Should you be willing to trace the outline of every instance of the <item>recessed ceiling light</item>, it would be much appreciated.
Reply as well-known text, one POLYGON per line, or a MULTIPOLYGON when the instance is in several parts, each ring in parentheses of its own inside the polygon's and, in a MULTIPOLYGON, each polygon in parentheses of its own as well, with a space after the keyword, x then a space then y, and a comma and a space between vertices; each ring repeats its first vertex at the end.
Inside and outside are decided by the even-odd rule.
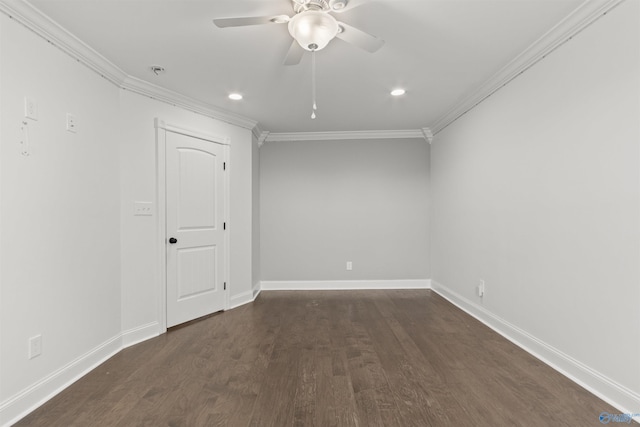
POLYGON ((230 94, 229 94, 228 98, 232 100, 242 100, 243 98, 243 96, 241 94, 237 93, 232 93, 230 94))
POLYGON ((406 93, 405 89, 399 88, 392 90, 391 93, 392 96, 401 96, 405 94, 406 93))

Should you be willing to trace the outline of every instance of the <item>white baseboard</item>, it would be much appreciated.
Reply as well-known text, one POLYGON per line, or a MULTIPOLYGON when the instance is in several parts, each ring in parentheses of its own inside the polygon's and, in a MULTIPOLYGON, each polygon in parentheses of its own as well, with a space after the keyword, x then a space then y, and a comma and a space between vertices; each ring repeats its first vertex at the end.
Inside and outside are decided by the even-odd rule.
POLYGON ((260 292, 260 288, 259 283, 256 283, 251 290, 242 293, 231 297, 229 301, 229 306, 227 310, 230 310, 246 304, 254 301, 257 297, 260 292))
POLYGON ((428 279, 421 279, 417 280, 352 280, 330 281, 264 281, 260 282, 260 286, 261 290, 347 290, 404 289, 430 289, 432 282, 428 279))
POLYGON ((122 334, 118 335, 110 339, 47 376, 6 400, 0 404, 0 426, 10 426, 40 406, 99 365, 117 353, 122 349, 122 334))
MULTIPOLYGON (((7 427, 18 421, 43 404, 117 353, 123 349, 160 335, 159 323, 155 321, 144 325, 124 331, 81 356, 39 381, 35 383, 13 396, 0 403, 0 426, 7 427)), ((230 309, 253 301, 260 292, 259 286, 256 288, 232 298, 230 309)))
POLYGON ((256 282, 253 286, 252 293, 253 291, 253 302, 257 298, 261 291, 261 284, 260 282, 256 282))
POLYGON ((124 331, 122 334, 122 348, 126 348, 147 340, 156 337, 160 335, 160 330, 159 323, 155 321, 144 325, 124 331))
POLYGON ((127 330, 103 343, 15 395, 0 404, 0 426, 10 426, 49 400, 82 377, 123 349, 159 335, 159 322, 152 322, 145 325, 127 330))
POLYGON ((629 414, 640 415, 640 395, 589 367, 550 345, 465 298, 436 281, 432 281, 432 289, 438 294, 507 339, 608 403, 620 410, 622 414, 629 414))

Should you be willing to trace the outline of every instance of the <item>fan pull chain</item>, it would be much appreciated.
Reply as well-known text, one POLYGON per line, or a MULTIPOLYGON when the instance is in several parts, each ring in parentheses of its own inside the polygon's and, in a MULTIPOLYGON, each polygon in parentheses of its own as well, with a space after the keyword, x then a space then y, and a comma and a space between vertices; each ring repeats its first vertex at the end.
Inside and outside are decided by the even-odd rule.
POLYGON ((315 119, 316 117, 317 104, 316 103, 316 60, 315 56, 316 52, 314 48, 312 51, 312 106, 312 110, 311 119, 315 119))

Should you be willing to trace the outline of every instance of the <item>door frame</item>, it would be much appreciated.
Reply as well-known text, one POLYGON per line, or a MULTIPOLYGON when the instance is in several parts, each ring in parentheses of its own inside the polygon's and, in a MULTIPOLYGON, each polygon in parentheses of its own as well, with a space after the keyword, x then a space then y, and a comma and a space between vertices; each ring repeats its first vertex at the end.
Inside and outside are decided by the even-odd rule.
MULTIPOLYGON (((158 312, 159 334, 167 331, 167 248, 166 215, 166 140, 167 132, 179 134, 224 146, 224 155, 223 160, 226 164, 226 170, 223 174, 224 184, 224 220, 228 226, 230 218, 230 181, 229 177, 230 167, 229 157, 230 145, 230 137, 204 133, 200 131, 186 128, 167 123, 159 118, 154 118, 155 136, 156 178, 156 202, 157 210, 156 229, 157 261, 158 269, 156 273, 156 280, 158 284, 158 312)), ((224 250, 225 254, 223 262, 225 269, 223 280, 227 285, 223 291, 225 312, 229 308, 230 280, 230 260, 229 227, 224 234, 224 250)))

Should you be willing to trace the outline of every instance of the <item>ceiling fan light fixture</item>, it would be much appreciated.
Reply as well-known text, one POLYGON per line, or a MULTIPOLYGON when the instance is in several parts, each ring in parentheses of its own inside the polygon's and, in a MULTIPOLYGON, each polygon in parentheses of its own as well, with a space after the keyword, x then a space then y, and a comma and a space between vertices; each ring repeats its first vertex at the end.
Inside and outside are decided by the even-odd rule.
POLYGON ((311 51, 323 49, 336 35, 339 31, 339 27, 335 18, 325 12, 312 10, 307 10, 292 17, 289 22, 288 27, 291 36, 306 50, 311 51))

